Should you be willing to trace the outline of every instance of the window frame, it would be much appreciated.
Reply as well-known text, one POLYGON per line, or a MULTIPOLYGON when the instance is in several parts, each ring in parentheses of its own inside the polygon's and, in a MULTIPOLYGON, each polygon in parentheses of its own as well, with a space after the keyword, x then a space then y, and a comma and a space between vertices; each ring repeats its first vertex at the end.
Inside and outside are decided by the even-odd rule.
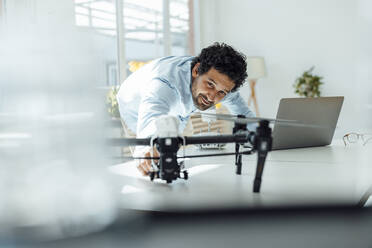
MULTIPOLYGON (((116 0, 116 18, 117 26, 116 24, 117 42, 117 77, 119 80, 119 85, 124 81, 127 76, 126 69, 126 65, 127 63, 125 53, 125 37, 124 8, 124 0, 116 0)), ((200 28, 199 5, 199 0, 188 0, 189 14, 189 34, 188 41, 189 45, 188 52, 191 55, 195 55, 196 51, 199 51, 200 47, 200 28)), ((168 56, 172 55, 172 47, 170 19, 171 18, 170 11, 170 0, 163 0, 163 44, 164 56, 168 56)))

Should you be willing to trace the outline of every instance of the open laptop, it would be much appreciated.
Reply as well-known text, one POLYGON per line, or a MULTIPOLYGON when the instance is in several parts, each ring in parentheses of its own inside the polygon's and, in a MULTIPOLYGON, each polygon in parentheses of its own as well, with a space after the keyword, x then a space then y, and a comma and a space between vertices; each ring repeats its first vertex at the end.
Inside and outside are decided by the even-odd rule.
POLYGON ((343 103, 344 97, 340 96, 335 97, 300 98, 283 98, 280 102, 276 118, 281 119, 296 120, 304 124, 320 125, 323 128, 316 127, 294 126, 290 126, 277 123, 274 127, 272 136, 273 136, 272 150, 297 148, 329 145, 332 140, 340 112, 343 103))

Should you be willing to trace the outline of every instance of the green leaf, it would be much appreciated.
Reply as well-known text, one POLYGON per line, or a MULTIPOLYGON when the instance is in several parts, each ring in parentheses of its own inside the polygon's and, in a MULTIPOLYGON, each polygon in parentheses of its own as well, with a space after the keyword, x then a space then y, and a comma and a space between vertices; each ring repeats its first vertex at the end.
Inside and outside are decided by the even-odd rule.
POLYGON ((324 78, 323 77, 315 75, 312 74, 313 71, 315 67, 313 65, 310 69, 304 72, 303 73, 301 77, 296 78, 294 85, 293 83, 294 90, 295 88, 295 93, 301 96, 310 97, 315 97, 320 96, 320 91, 319 86, 325 83, 320 81, 324 78))

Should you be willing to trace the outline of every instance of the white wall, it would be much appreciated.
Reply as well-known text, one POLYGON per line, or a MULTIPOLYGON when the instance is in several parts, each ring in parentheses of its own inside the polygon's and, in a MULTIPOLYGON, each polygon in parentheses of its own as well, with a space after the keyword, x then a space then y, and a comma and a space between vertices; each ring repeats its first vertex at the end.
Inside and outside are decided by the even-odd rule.
MULTIPOLYGON (((368 104, 372 103, 371 97, 367 98, 366 88, 371 93, 371 75, 367 73, 367 68, 371 68, 371 55, 365 56, 365 48, 369 49, 370 55, 371 34, 367 32, 371 27, 371 3, 367 0, 360 1, 348 0, 283 0, 279 1, 275 0, 256 1, 252 0, 204 0, 200 2, 201 12, 201 47, 209 46, 213 41, 223 41, 233 46, 248 56, 265 56, 268 72, 268 77, 259 80, 257 86, 257 94, 261 115, 267 117, 275 117, 279 101, 282 97, 295 97, 293 86, 295 79, 312 66, 316 66, 314 72, 324 77, 323 96, 345 95, 345 101, 339 120, 337 134, 370 126, 370 118, 365 116, 367 111, 372 115, 372 111, 367 109, 368 104), (355 120, 364 120, 355 128, 355 120), (368 17, 369 21, 361 17, 362 13, 368 17), (359 7, 363 1, 364 7, 359 7), (363 49, 359 42, 364 44, 363 49)), ((242 90, 242 94, 248 99, 249 89, 246 85, 242 90)))
POLYGON ((372 127, 372 45, 372 1, 368 0, 359 0, 357 9, 356 30, 357 35, 356 52, 357 52, 356 57, 355 69, 356 73, 356 80, 355 80, 357 92, 357 110, 358 116, 362 116, 361 121, 366 127, 372 127))

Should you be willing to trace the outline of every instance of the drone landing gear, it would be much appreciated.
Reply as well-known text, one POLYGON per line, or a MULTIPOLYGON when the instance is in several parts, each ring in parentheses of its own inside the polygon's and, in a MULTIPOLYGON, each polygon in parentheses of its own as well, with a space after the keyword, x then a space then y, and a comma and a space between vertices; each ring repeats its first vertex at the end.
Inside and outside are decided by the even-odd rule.
MULTIPOLYGON (((256 132, 251 132, 248 137, 248 141, 253 145, 252 151, 257 151, 257 166, 256 171, 253 188, 253 192, 257 193, 261 191, 260 190, 262 180, 262 176, 265 162, 268 152, 271 151, 272 146, 272 142, 271 129, 269 126, 269 121, 265 120, 260 120, 258 128, 257 126, 256 132)), ((241 175, 242 167, 242 154, 239 154, 239 149, 242 144, 236 142, 235 146, 235 150, 236 154, 235 158, 236 172, 237 175, 241 175)), ((241 132, 247 132, 246 124, 236 123, 233 129, 234 134, 241 132)), ((239 117, 245 117, 237 115, 239 117)))
POLYGON ((153 171, 149 173, 150 179, 152 182, 155 178, 159 178, 159 172, 157 171, 153 171))
POLYGON ((180 176, 181 174, 179 176, 179 178, 186 180, 188 180, 188 174, 187 170, 185 170, 181 172, 183 175, 183 177, 180 176))
POLYGON ((239 153, 240 144, 236 144, 235 147, 236 157, 235 161, 236 160, 235 164, 236 166, 236 173, 237 175, 241 175, 242 167, 242 155, 237 153, 239 153))
POLYGON ((262 176, 265 162, 268 152, 271 151, 272 146, 272 142, 271 129, 269 126, 269 122, 264 120, 260 122, 256 132, 256 136, 254 140, 254 148, 257 152, 257 165, 255 179, 254 178, 253 192, 257 193, 260 192, 260 188, 262 180, 262 176))
MULTIPOLYGON (((182 170, 184 171, 178 172, 177 178, 184 179, 184 180, 188 180, 189 175, 187 170, 182 170)), ((160 171, 153 171, 149 173, 150 180, 152 181, 157 178, 160 178, 160 171)), ((170 183, 173 181, 170 179, 166 179, 167 184, 168 183, 170 183)))
MULTIPOLYGON (((237 175, 241 175, 242 167, 242 154, 239 154, 240 145, 242 145, 243 144, 236 143, 235 146, 235 151, 236 155, 235 157, 236 173, 237 175)), ((246 124, 236 123, 235 124, 233 130, 233 134, 234 134, 241 132, 246 132, 247 130, 246 124)), ((243 115, 238 115, 238 118, 245 118, 245 116, 243 115)))

